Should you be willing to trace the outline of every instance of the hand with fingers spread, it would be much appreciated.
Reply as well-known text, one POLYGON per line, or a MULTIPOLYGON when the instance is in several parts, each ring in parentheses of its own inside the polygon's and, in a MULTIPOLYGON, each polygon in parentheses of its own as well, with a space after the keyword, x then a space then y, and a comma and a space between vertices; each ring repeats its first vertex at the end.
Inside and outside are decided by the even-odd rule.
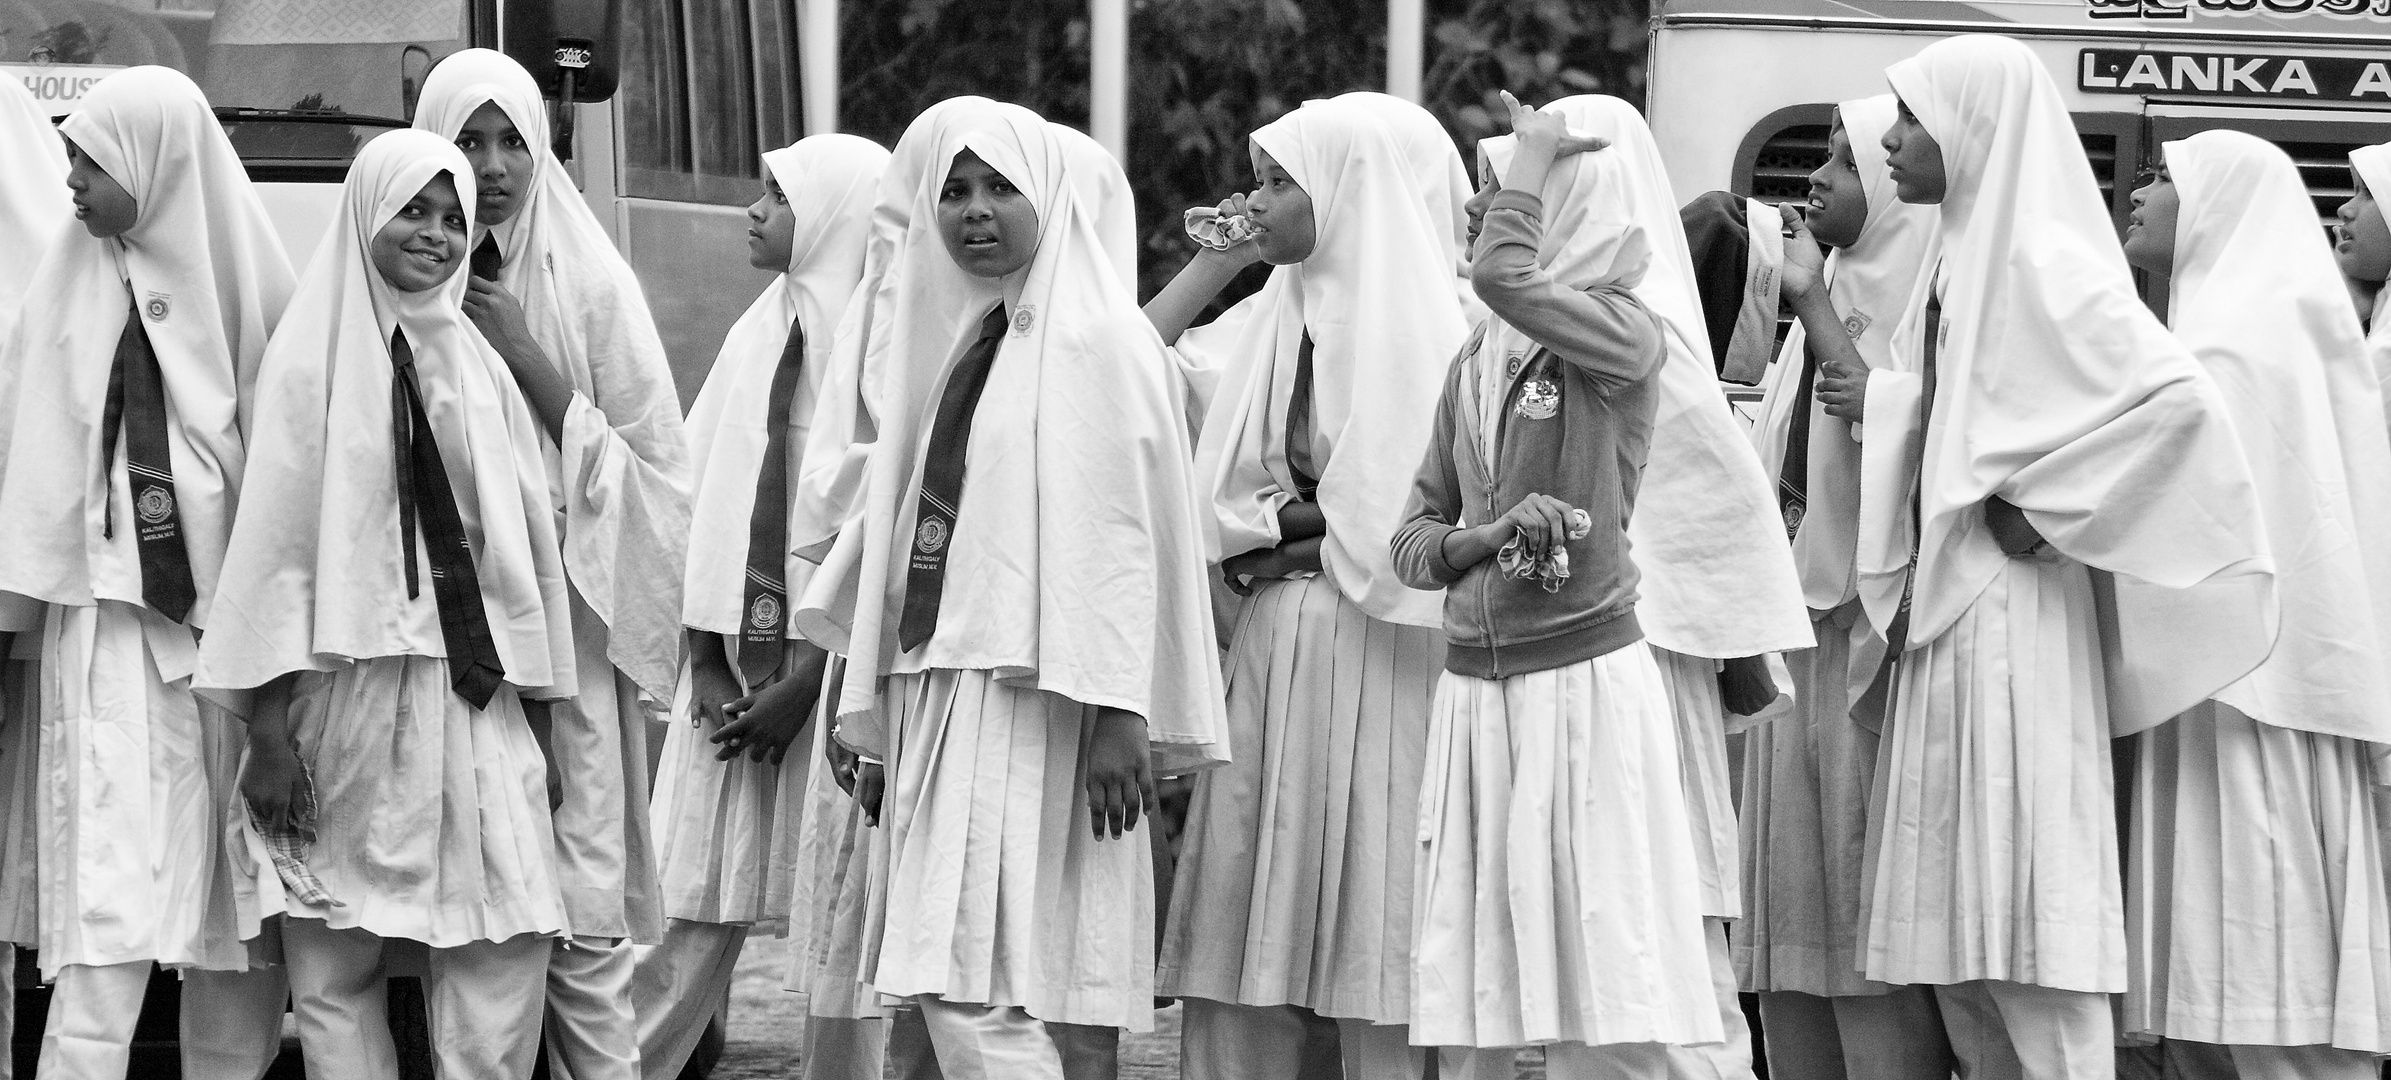
POLYGON ((1099 708, 1086 752, 1085 782, 1092 828, 1096 839, 1118 839, 1135 829, 1142 815, 1149 813, 1155 801, 1148 736, 1144 719, 1136 714, 1115 708, 1099 708))
POLYGON ((1570 133, 1562 115, 1530 109, 1505 90, 1500 96, 1508 112, 1510 125, 1519 145, 1512 162, 1502 177, 1504 188, 1540 196, 1544 182, 1553 163, 1569 155, 1603 150, 1609 143, 1598 138, 1570 133))

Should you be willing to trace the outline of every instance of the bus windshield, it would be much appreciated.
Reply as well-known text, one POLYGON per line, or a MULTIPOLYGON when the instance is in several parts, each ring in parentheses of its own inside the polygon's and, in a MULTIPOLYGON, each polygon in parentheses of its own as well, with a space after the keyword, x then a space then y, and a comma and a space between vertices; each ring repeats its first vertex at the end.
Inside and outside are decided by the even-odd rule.
POLYGON ((420 76, 429 60, 469 45, 468 0, 0 0, 0 68, 18 76, 53 115, 71 112, 84 89, 112 70, 138 65, 165 65, 188 73, 219 109, 319 112, 396 121, 406 118, 405 74, 420 76))

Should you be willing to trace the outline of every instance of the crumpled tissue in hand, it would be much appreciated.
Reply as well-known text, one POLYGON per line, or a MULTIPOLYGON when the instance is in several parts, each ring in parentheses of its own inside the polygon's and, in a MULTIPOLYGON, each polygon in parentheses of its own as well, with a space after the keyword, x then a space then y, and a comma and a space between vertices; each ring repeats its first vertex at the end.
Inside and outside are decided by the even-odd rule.
MULTIPOLYGON (((1515 530, 1514 535, 1497 554, 1498 566, 1505 576, 1513 579, 1534 577, 1547 593, 1557 592, 1563 582, 1571 576, 1566 546, 1554 546, 1541 557, 1530 557, 1523 534, 1515 530)), ((1591 531, 1591 517, 1584 509, 1571 509, 1567 537, 1571 541, 1585 538, 1591 531)))
POLYGON ((1216 251, 1226 250, 1251 238, 1255 230, 1249 218, 1242 216, 1224 216, 1214 207, 1193 207, 1185 211, 1184 227, 1188 235, 1201 245, 1216 251))

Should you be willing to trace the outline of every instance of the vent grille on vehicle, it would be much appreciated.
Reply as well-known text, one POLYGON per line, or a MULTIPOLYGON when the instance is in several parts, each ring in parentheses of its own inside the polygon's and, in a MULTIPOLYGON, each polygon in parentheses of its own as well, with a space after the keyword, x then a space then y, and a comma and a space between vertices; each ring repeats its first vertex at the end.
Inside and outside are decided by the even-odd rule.
POLYGON ((2293 159, 2307 188, 2320 218, 2328 227, 2334 224, 2339 207, 2355 193, 2347 154, 2364 143, 2329 141, 2277 141, 2277 145, 2293 159))
MULTIPOLYGON (((1761 146, 1753 159, 1751 196, 1772 203, 1804 200, 1808 194, 1808 176, 1828 160, 1830 127, 1816 124, 1797 124, 1780 129, 1761 146)), ((2115 169, 2118 141, 2114 135, 2085 133, 2079 136, 2105 201, 2112 207, 2117 205, 2115 169)), ((2346 168, 2340 196, 2347 198, 2346 168)))

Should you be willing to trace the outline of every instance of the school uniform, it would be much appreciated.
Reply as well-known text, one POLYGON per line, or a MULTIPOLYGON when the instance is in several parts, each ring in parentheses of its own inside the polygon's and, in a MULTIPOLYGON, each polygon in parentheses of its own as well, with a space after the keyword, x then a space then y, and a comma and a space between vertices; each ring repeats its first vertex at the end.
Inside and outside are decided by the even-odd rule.
POLYGON ((2016 1068, 2029 1077, 2108 1076, 2115 1068, 2109 995, 2125 989, 2126 955, 2109 744, 2111 731, 2177 713, 2248 671, 2264 655, 2273 586, 2249 475, 2214 383, 2140 304, 2055 85, 2025 47, 2004 38, 1966 37, 1938 43, 1887 71, 1894 88, 1943 147, 1949 187, 1939 213, 1939 270, 1922 278, 1897 341, 1905 371, 1872 373, 1868 394, 1858 568, 1869 617, 1899 652, 1880 763, 1862 953, 1863 974, 1880 982, 1933 984, 1961 1068, 2016 1068), (2090 567, 2164 598, 2219 609, 2194 639, 2187 623, 2164 618, 2120 623, 2116 657, 2104 651, 2090 567), (1996 494, 2021 509, 2053 553, 2007 556, 1986 526, 1986 500, 1996 494))
POLYGON ((2391 744, 2391 685, 2380 660, 2391 647, 2391 553, 2372 540, 2391 527, 2391 502, 2377 482, 2391 467, 2378 383, 2330 252, 2310 225, 2314 213, 2296 168, 2280 150, 2247 134, 2219 130, 2162 147, 2179 198, 2169 325, 2222 388, 2255 479, 2276 559, 2282 622, 2265 664, 2200 705, 2139 735, 2126 887, 2130 981, 2123 1014, 2126 1035, 2227 1048, 2239 1072, 2368 1077, 2391 1046, 2391 927, 2373 788, 2391 744))
POLYGON ((45 1036, 44 1075, 122 1076, 142 994, 154 963, 185 970, 192 1068, 254 1076, 272 1058, 278 975, 252 967, 227 905, 234 871, 221 840, 235 789, 240 720, 191 694, 192 659, 199 629, 214 625, 217 576, 243 475, 244 435, 257 360, 291 293, 291 276, 275 233, 201 92, 178 72, 145 66, 103 79, 60 128, 133 197, 140 216, 124 235, 102 241, 77 228, 60 231, 31 279, 4 366, 0 546, 0 591, 41 603, 38 763, 39 933, 43 972, 58 983, 45 1036))
POLYGON ((311 1073, 394 1077, 383 993, 383 943, 397 938, 427 947, 431 1036, 443 1075, 526 1076, 534 1064, 551 944, 568 926, 541 754, 523 714, 523 699, 560 700, 575 692, 575 642, 566 577, 535 421, 504 363, 462 314, 463 268, 433 289, 402 293, 385 282, 366 255, 374 235, 429 181, 445 176, 462 194, 471 190, 471 168, 449 141, 422 131, 392 131, 367 144, 352 167, 334 223, 263 363, 244 508, 227 549, 219 618, 200 651, 198 683, 229 695, 291 675, 290 746, 311 779, 315 823, 299 835, 303 876, 269 855, 259 832, 246 833, 261 866, 248 916, 281 915, 295 1016, 311 1073))
MULTIPOLYGON (((38 604, 18 598, 0 601, 0 631, 14 635, 10 654, 0 658, 0 999, 0 1043, 13 1031, 15 950, 38 944, 36 860, 39 842, 35 796, 40 784, 38 769, 39 709, 38 664, 42 611, 38 604)), ((7 148, 0 169, 0 233, 23 245, 23 256, 0 265, 0 357, 17 324, 25 296, 46 253, 64 229, 73 227, 71 202, 65 182, 68 167, 53 124, 29 92, 12 77, 0 78, 0 147, 7 148)), ((0 1080, 11 1077, 11 1063, 0 1062, 0 1080)))
MULTIPOLYGON (((1856 715, 1853 706, 1880 665, 1885 646, 1859 608, 1854 568, 1859 521, 1861 428, 1828 414, 1812 392, 1818 371, 1805 326, 1796 324, 1763 383, 1764 399, 1752 433, 1766 474, 1775 479, 1817 645, 1783 655, 1792 683, 1789 708, 1745 731, 1740 832, 1745 913, 1733 938, 1739 989, 1759 995, 1771 1074, 1789 1080, 1942 1076, 1951 1068, 1930 990, 1872 982, 1860 974, 1857 954, 1868 808, 1882 727, 1881 715, 1856 715)), ((1891 337, 1914 287, 1935 221, 1933 210, 1898 202, 1880 139, 1895 117, 1896 101, 1887 95, 1842 103, 1838 110, 1868 204, 1860 237, 1827 257, 1828 298, 1850 342, 1873 369, 1891 367, 1891 337)))
MULTIPOLYGON (((763 156, 798 219, 790 269, 770 284, 732 328, 691 411, 692 455, 698 467, 683 618, 705 648, 722 642, 719 657, 753 694, 780 675, 792 631, 788 608, 810 577, 812 565, 791 552, 788 491, 800 471, 818 388, 842 317, 857 284, 886 150, 858 137, 833 135, 811 138, 763 156)), ((675 1076, 726 992, 743 938, 758 931, 786 937, 791 923, 809 778, 820 758, 800 739, 780 762, 717 761, 716 724, 694 716, 686 670, 650 804, 668 927, 661 945, 640 955, 642 1071, 675 1076), (651 977, 666 971, 702 973, 696 978, 651 977)))
POLYGON ((1434 680, 1443 649, 1435 596, 1404 588, 1387 557, 1409 479, 1389 462, 1416 461, 1427 439, 1438 379, 1466 331, 1451 282, 1450 223, 1428 224, 1423 193, 1446 178, 1415 172, 1415 157, 1377 108, 1339 100, 1309 104, 1253 134, 1311 195, 1319 245, 1302 264, 1276 268, 1260 293, 1179 338, 1174 351, 1215 382, 1196 451, 1196 471, 1209 487, 1208 557, 1216 562, 1282 543, 1277 514, 1290 501, 1316 502, 1326 522, 1319 574, 1252 582, 1250 595, 1223 606, 1232 764, 1196 778, 1162 946, 1160 992, 1187 1000, 1181 1067, 1195 1077, 1293 1076, 1302 1063, 1303 1009, 1339 1021, 1349 1071, 1386 1075, 1420 1068, 1401 1026, 1409 1022, 1413 832, 1434 680))
POLYGON ((646 816, 648 702, 670 702, 679 667, 682 568, 688 539, 691 466, 671 371, 637 281, 550 147, 546 104, 528 72, 497 51, 466 50, 445 58, 426 79, 414 126, 454 140, 476 108, 495 102, 519 128, 533 157, 533 174, 514 216, 475 235, 477 274, 488 276, 486 245, 497 258, 496 281, 521 302, 533 337, 574 390, 559 440, 542 444, 574 603, 579 694, 552 710, 551 751, 564 786, 555 819, 560 874, 573 932, 557 946, 549 983, 551 1055, 580 1080, 627 1078, 637 1074, 636 1030, 631 1008, 632 944, 662 937, 655 859, 646 816))
MULTIPOLYGON (((1655 431, 1667 330, 1632 287, 1649 272, 1653 240, 1628 208, 1639 165, 1609 151, 1561 159, 1539 195, 1508 189, 1496 195, 1483 223, 1472 277, 1494 314, 1449 371, 1429 445, 1391 549, 1394 565, 1415 588, 1442 589, 1448 646, 1437 694, 1420 811, 1411 1038, 1421 1045, 1488 1048, 1543 1044, 1551 1076, 1667 1076, 1667 1044, 1716 1042, 1722 1037, 1707 971, 1694 840, 1680 783, 1676 731, 1661 673, 1642 639, 1638 567, 1626 529, 1655 431), (1587 515, 1559 567, 1494 556, 1464 568, 1446 561, 1446 538, 1463 524, 1495 520, 1532 491, 1558 498, 1587 515)), ((1509 1055, 1448 1053, 1440 1074, 1508 1075, 1509 1055)), ((1507 147, 1486 149, 1499 173, 1507 147)))
POLYGON ((947 1077, 1108 1075, 1118 1030, 1151 1027, 1153 921, 1150 850, 1142 832, 1100 841, 1092 837, 1079 764, 1100 703, 1142 716, 1162 774, 1220 759, 1219 682, 1206 631, 1204 580, 1183 422, 1163 351, 1126 288, 1071 168, 1084 167, 1037 116, 1017 107, 970 100, 909 131, 896 157, 926 138, 936 150, 913 190, 906 232, 879 298, 890 318, 875 402, 880 419, 859 523, 841 531, 798 612, 804 633, 850 656, 839 707, 841 738, 888 763, 871 902, 860 975, 878 992, 917 1003, 947 1077), (945 253, 933 210, 949 162, 967 148, 1013 182, 1039 211, 1038 251, 1026 270, 1004 282, 967 276, 945 253))

